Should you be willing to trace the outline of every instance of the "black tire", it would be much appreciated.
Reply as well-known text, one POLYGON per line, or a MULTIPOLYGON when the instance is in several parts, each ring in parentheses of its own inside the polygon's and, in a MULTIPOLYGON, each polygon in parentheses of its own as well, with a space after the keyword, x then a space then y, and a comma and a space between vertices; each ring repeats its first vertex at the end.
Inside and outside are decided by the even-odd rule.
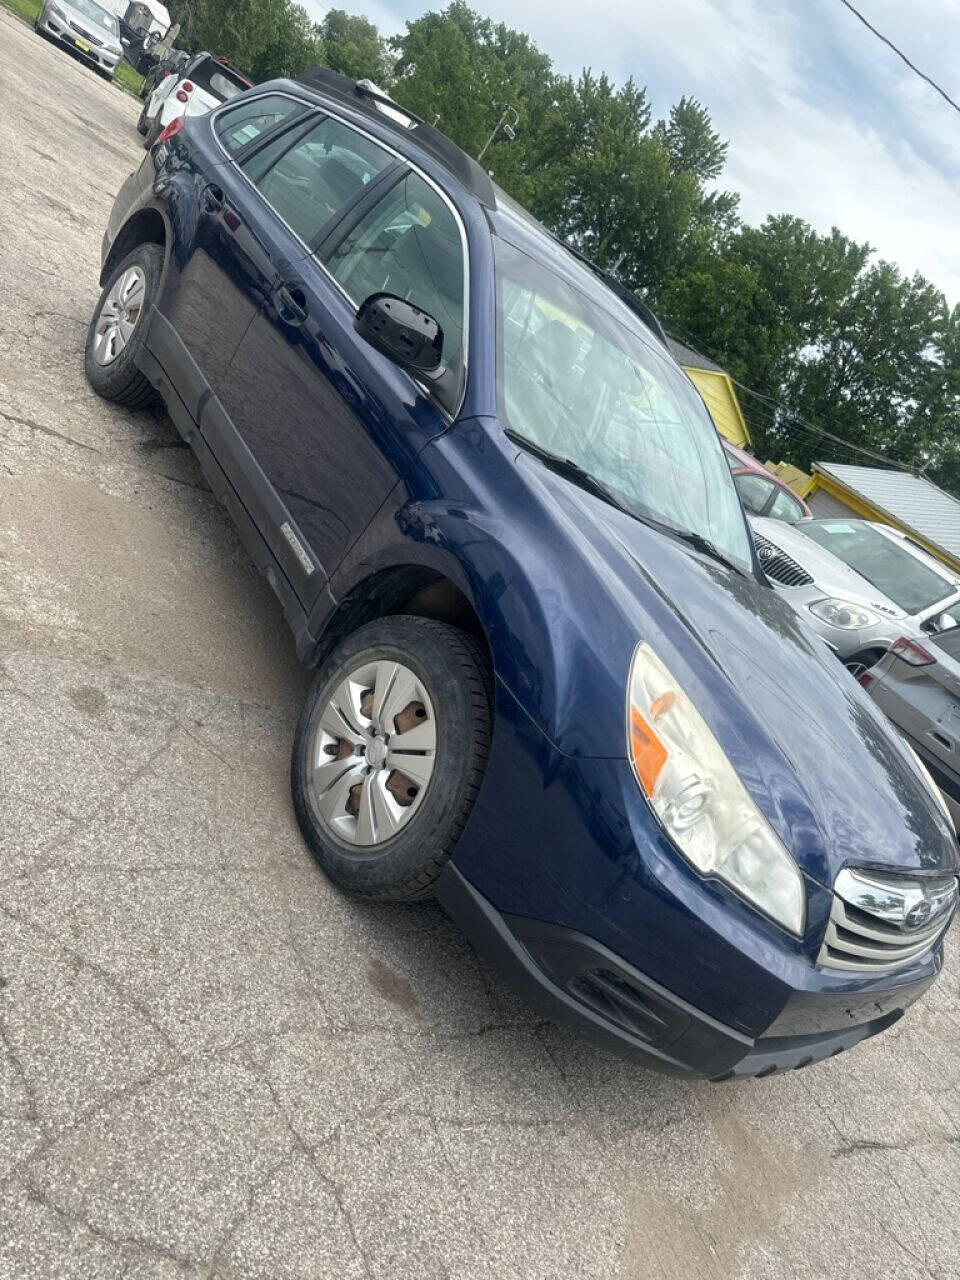
POLYGON ((876 649, 861 652, 842 660, 843 664, 852 675, 857 679, 879 661, 884 655, 885 650, 876 649))
POLYGON ((160 117, 159 111, 152 124, 149 124, 145 132, 144 147, 148 151, 155 143, 163 128, 160 117))
POLYGON ((136 127, 138 132, 141 136, 146 136, 148 128, 146 117, 147 102, 145 102, 138 119, 136 127))
POLYGON ((434 620, 398 615, 368 623, 341 642, 320 668, 305 702, 294 741, 291 770, 292 795, 297 818, 308 847, 325 874, 344 890, 369 900, 400 901, 431 897, 434 883, 453 852, 476 798, 483 776, 491 739, 491 691, 486 656, 482 645, 466 632, 434 620), (384 659, 400 661, 422 681, 432 700, 437 726, 436 764, 421 806, 393 838, 364 850, 339 839, 316 813, 310 796, 308 755, 316 717, 344 676, 366 663, 384 659))
POLYGON ((135 409, 147 407, 157 399, 157 393, 136 364, 136 357, 142 349, 146 326, 145 319, 158 292, 164 264, 164 252, 161 246, 150 243, 139 245, 114 266, 107 279, 89 326, 85 345, 84 364, 86 377, 94 391, 104 399, 135 409), (111 287, 118 277, 132 265, 140 265, 145 274, 145 295, 135 327, 126 346, 111 364, 100 365, 92 354, 97 321, 111 287))

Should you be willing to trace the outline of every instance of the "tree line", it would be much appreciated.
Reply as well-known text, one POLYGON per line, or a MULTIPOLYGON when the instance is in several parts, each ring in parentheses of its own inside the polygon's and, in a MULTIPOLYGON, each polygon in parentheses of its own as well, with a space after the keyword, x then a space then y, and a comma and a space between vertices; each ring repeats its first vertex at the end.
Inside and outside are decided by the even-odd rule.
POLYGON ((760 226, 748 226, 739 216, 739 197, 721 183, 729 143, 715 132, 707 108, 691 97, 682 97, 663 118, 656 118, 644 87, 634 78, 619 86, 586 68, 576 78, 560 74, 526 34, 482 17, 461 0, 407 23, 405 32, 387 42, 368 20, 334 8, 317 24, 292 0, 176 0, 169 6, 183 28, 180 45, 221 52, 259 81, 323 65, 355 78, 370 77, 417 114, 437 125, 475 157, 507 106, 519 115, 513 141, 500 136, 483 156, 496 181, 554 231, 612 271, 653 306, 670 332, 714 359, 754 393, 741 396, 757 453, 807 468, 813 459, 865 461, 834 443, 825 432, 916 469, 960 494, 960 306, 950 310, 942 292, 920 274, 908 275, 835 227, 824 235, 789 213, 769 216, 760 226))

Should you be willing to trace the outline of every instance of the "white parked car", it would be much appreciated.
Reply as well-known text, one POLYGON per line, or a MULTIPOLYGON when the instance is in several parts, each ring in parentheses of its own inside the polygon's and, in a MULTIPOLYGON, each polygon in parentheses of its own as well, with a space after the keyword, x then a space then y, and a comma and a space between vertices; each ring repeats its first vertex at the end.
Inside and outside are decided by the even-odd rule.
POLYGON ((163 130, 177 117, 203 115, 220 104, 239 95, 253 85, 226 61, 204 51, 191 59, 179 73, 172 73, 161 80, 146 101, 137 126, 140 133, 145 136, 145 147, 149 149, 163 130))
POLYGON ((918 638, 938 632, 960 620, 960 577, 898 530, 884 524, 853 518, 803 519, 793 523, 761 518, 753 520, 751 528, 761 565, 774 587, 781 591, 856 677, 875 664, 899 636, 918 638))

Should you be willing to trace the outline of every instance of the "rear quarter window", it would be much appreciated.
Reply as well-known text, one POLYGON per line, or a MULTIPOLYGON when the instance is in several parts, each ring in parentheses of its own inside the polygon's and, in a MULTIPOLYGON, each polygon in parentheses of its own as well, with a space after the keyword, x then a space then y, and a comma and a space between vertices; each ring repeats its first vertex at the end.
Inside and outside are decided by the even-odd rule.
POLYGON ((283 122, 292 119, 305 110, 304 105, 288 97, 273 95, 249 100, 219 115, 215 125, 215 130, 221 143, 231 155, 237 155, 262 135, 270 131, 283 122))

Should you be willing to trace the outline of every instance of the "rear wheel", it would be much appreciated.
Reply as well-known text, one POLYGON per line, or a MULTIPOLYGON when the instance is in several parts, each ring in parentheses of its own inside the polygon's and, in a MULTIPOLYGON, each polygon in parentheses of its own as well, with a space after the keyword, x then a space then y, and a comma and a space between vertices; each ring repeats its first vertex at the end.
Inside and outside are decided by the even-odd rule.
POLYGON ((394 616, 367 624, 341 643, 321 668, 306 701, 295 737, 291 774, 295 811, 306 842, 324 872, 345 890, 370 899, 399 900, 426 897, 454 849, 478 793, 489 748, 491 724, 489 683, 484 650, 472 636, 447 624, 415 617, 394 616))
POLYGON ((161 246, 151 243, 138 246, 113 268, 107 280, 88 330, 85 349, 85 373, 93 389, 103 398, 133 408, 145 407, 157 397, 154 389, 136 364, 137 353, 142 349, 146 317, 158 290, 163 268, 164 254, 161 246))

